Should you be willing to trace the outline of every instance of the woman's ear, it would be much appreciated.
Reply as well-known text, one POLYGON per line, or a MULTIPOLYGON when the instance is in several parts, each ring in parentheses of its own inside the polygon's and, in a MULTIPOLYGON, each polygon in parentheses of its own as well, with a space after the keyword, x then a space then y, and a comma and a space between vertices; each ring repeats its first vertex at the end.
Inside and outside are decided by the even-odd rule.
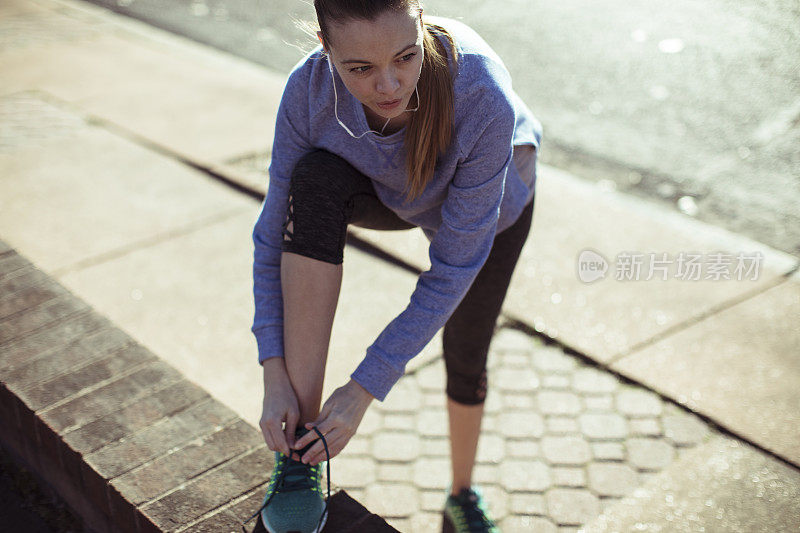
POLYGON ((326 53, 328 53, 327 49, 325 49, 325 44, 322 35, 321 31, 317 31, 316 33, 319 41, 326 53))

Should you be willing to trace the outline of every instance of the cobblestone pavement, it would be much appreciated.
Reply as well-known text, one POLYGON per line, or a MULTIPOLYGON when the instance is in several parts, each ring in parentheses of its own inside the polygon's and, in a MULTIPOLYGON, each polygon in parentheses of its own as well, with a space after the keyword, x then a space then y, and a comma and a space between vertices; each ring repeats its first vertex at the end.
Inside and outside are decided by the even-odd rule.
MULTIPOLYGON (((495 335, 489 355, 489 388, 473 481, 482 488, 490 511, 505 533, 526 531, 549 532, 574 532, 681 456, 683 452, 709 439, 715 431, 700 419, 643 388, 625 383, 613 375, 586 364, 580 359, 515 329, 503 327, 495 335)), ((402 532, 429 532, 441 529, 441 513, 450 479, 448 426, 444 391, 445 373, 442 359, 400 379, 384 403, 374 402, 347 448, 331 462, 331 480, 402 532)))

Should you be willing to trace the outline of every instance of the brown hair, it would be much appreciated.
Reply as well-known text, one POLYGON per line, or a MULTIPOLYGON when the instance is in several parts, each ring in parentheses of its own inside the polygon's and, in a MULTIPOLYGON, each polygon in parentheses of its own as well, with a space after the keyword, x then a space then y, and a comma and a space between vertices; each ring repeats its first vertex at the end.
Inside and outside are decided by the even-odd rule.
MULTIPOLYGON (((438 156, 446 151, 450 144, 454 128, 454 99, 453 84, 446 51, 434 32, 442 34, 448 42, 457 68, 457 52, 453 37, 441 26, 425 22, 423 16, 423 62, 418 83, 418 112, 413 113, 406 126, 405 139, 407 176, 406 191, 406 203, 418 197, 433 177, 438 156)), ((398 11, 421 8, 420 0, 313 0, 325 47, 329 49, 329 21, 374 20, 387 9, 398 11)))

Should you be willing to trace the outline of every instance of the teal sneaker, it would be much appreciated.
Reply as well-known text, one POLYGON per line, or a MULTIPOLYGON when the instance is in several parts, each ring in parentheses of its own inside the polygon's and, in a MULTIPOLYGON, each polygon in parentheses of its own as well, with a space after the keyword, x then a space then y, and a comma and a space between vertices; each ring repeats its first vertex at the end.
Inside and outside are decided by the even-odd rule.
MULTIPOLYGON (((275 466, 261 508, 251 519, 260 513, 261 522, 268 533, 319 533, 326 523, 328 512, 328 500, 323 497, 321 486, 323 464, 327 464, 328 472, 327 485, 330 498, 330 470, 329 461, 324 461, 315 466, 302 463, 280 452, 275 452, 275 466)), ((316 440, 297 452, 300 457, 315 444, 316 440)), ((296 440, 309 431, 301 427, 296 430, 296 440)), ((313 428, 321 438, 327 454, 327 444, 323 436, 317 429, 313 428)))
POLYGON ((443 532, 448 533, 500 533, 494 521, 490 519, 482 499, 482 495, 479 488, 474 488, 462 489, 458 495, 453 496, 448 489, 448 497, 446 501, 443 519, 443 532))

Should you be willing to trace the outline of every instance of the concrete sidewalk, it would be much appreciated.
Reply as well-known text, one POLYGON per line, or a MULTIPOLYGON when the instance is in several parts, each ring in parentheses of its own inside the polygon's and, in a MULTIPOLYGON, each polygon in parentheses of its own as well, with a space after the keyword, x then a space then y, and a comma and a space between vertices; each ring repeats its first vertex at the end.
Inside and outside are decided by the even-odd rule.
MULTIPOLYGON (((516 273, 490 357, 490 388, 476 474, 504 531, 651 530, 775 531, 800 522, 800 328, 800 280, 796 258, 680 215, 590 184, 540 163, 533 230, 516 273), (665 281, 658 270, 648 281, 648 254, 675 259, 681 252, 703 254, 702 280, 680 279, 671 263, 665 281), (606 278, 585 284, 577 272, 579 256, 586 257, 607 268, 606 278), (736 279, 737 253, 758 257, 758 271, 736 279), (724 270, 718 254, 731 254, 730 280, 713 279, 713 267, 724 270), (644 253, 641 277, 623 267, 644 253)), ((101 313, 257 427, 263 391, 252 334, 252 226, 259 212, 258 192, 264 193, 274 117, 285 76, 90 5, 70 0, 8 0, 0 8, 0 236, 101 313)), ((375 402, 348 448, 331 464, 333 481, 401 531, 434 531, 450 473, 439 336, 417 358, 384 403, 375 402)), ((348 246, 324 389, 325 398, 346 380, 382 328, 404 308, 417 280, 413 274, 348 246)), ((428 268, 426 242, 420 231, 378 232, 355 229, 353 234, 422 269, 428 268)))

